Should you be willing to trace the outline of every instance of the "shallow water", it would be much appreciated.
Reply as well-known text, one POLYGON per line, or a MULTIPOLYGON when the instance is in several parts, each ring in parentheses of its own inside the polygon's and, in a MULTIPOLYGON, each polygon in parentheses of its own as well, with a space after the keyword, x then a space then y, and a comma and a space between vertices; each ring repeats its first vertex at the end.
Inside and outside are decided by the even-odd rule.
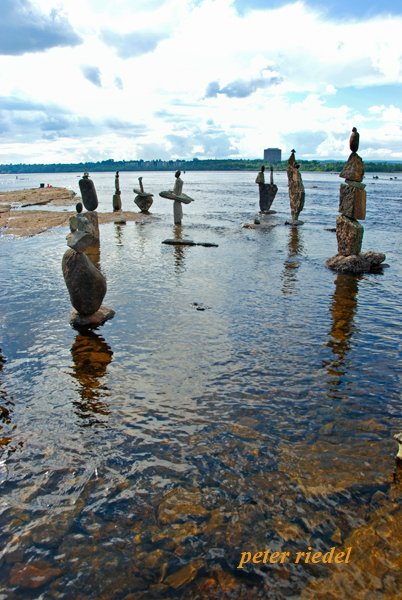
MULTIPOLYGON (((30 239, 0 239, 2 366, 0 373, 0 477, 2 496, 0 508, 0 598, 158 599, 163 598, 396 598, 402 586, 400 548, 402 543, 401 472, 396 469, 394 433, 402 430, 401 405, 401 180, 366 178, 368 206, 363 249, 386 252, 389 266, 380 274, 355 277, 335 274, 325 268, 325 260, 336 253, 335 225, 340 179, 334 174, 303 174, 307 197, 300 229, 284 226, 289 213, 285 172, 275 178, 280 190, 273 206, 278 213, 265 217, 259 230, 240 228, 243 222, 252 222, 258 206, 254 173, 185 173, 183 190, 196 200, 185 207, 182 230, 172 226, 172 202, 159 198, 158 191, 173 187, 172 173, 146 173, 143 186, 155 194, 152 215, 137 223, 102 225, 100 266, 109 281, 105 304, 117 311, 114 319, 90 334, 76 331, 67 324, 71 307, 61 271, 67 228, 58 228, 30 239), (309 548, 323 552, 352 547, 350 564, 295 564, 294 555, 309 548), (291 557, 282 564, 249 563, 238 569, 241 553, 268 550, 288 551, 291 557), (160 244, 163 239, 177 236, 216 243, 218 247, 177 247, 160 244)), ((37 187, 41 181, 78 190, 78 174, 25 175, 21 187, 37 187)), ((114 173, 93 174, 100 202, 99 211, 111 210, 114 173)), ((137 185, 137 173, 120 173, 123 209, 134 209, 132 188, 137 185)), ((12 176, 0 176, 0 190, 17 188, 12 176)))

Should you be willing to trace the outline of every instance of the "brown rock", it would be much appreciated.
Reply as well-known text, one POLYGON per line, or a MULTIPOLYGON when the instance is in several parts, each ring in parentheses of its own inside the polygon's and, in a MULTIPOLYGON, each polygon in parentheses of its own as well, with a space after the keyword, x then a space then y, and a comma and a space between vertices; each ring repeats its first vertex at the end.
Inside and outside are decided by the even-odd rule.
POLYGON ((91 315, 97 311, 100 307, 107 290, 106 279, 101 273, 92 263, 85 254, 68 249, 63 256, 62 265, 63 274, 69 293, 72 305, 80 315, 86 316, 91 315))
POLYGON ((387 256, 383 253, 368 252, 363 254, 346 256, 337 255, 327 260, 327 266, 333 270, 340 273, 358 274, 361 273, 375 271, 379 269, 386 257, 387 256))
POLYGON ((360 254, 364 230, 363 226, 357 221, 343 215, 338 215, 336 222, 336 231, 338 246, 338 254, 345 256, 354 255, 360 254))
POLYGON ((352 153, 339 176, 343 178, 347 179, 351 181, 360 182, 363 180, 365 170, 363 162, 360 156, 356 153, 352 153))
POLYGON ((339 212, 343 215, 355 219, 365 219, 366 211, 366 193, 364 189, 351 185, 341 184, 340 189, 340 193, 339 212))
POLYGON ((300 172, 299 171, 298 166, 289 165, 287 170, 289 191, 290 207, 291 211, 292 221, 297 222, 300 212, 303 210, 305 198, 305 191, 300 172))
POLYGON ((63 570, 47 566, 37 566, 33 564, 29 564, 25 565, 21 563, 16 563, 12 569, 10 575, 10 584, 26 588, 35 589, 41 587, 52 579, 61 575, 63 570))

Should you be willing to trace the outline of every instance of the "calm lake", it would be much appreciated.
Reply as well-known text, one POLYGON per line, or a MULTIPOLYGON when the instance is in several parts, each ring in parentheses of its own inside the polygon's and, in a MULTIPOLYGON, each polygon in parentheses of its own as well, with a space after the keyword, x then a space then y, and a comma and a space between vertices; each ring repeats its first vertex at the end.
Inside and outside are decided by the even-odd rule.
MULTIPOLYGON (((184 192, 196 200, 185 207, 182 230, 174 228, 172 202, 159 197, 159 191, 173 188, 174 173, 144 172, 144 188, 155 195, 150 215, 124 225, 102 224, 100 266, 109 284, 104 303, 116 311, 115 317, 93 333, 78 332, 69 326, 70 301, 60 268, 69 228, 57 228, 29 239, 0 238, 0 348, 0 600, 28 599, 105 600, 292 599, 399 598, 402 587, 402 470, 396 467, 394 434, 402 430, 401 376, 402 272, 401 229, 402 175, 366 174, 367 208, 363 249, 386 253, 388 269, 356 277, 336 274, 325 268, 325 260, 337 252, 335 225, 341 180, 337 174, 302 173, 306 194, 302 226, 295 229, 284 224, 290 215, 286 173, 274 175, 279 190, 272 207, 277 213, 263 218, 260 229, 242 229, 242 223, 253 222, 259 208, 255 172, 184 172, 184 192), (219 247, 161 245, 161 241, 177 236, 215 244, 219 247), (323 562, 318 558, 335 547, 336 554, 351 548, 349 563, 323 562), (263 562, 261 552, 289 552, 283 562, 263 562), (317 553, 315 563, 305 555, 317 553)), ((79 173, 0 175, 0 191, 50 184, 78 189, 79 173)), ((102 211, 111 211, 115 173, 92 173, 102 211)), ((123 210, 139 211, 133 201, 139 173, 120 173, 123 210)))

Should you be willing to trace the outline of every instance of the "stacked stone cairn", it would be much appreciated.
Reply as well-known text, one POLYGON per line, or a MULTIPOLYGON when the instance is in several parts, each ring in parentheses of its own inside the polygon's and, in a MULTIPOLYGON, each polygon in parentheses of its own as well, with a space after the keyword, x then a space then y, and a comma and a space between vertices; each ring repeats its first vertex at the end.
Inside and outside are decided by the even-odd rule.
POLYGON ((164 198, 170 199, 174 201, 173 206, 173 217, 175 225, 181 225, 183 216, 182 204, 188 204, 194 201, 192 198, 183 193, 183 181, 180 177, 182 171, 176 171, 175 176, 175 182, 173 190, 163 191, 160 192, 159 195, 164 198))
POLYGON ((121 193, 119 179, 119 171, 116 171, 115 178, 115 192, 113 196, 113 210, 114 212, 121 211, 122 207, 121 200, 121 193))
POLYGON ((145 193, 142 181, 142 177, 138 178, 140 188, 134 188, 133 190, 136 195, 134 199, 135 204, 139 207, 141 212, 145 214, 149 214, 149 210, 153 202, 153 194, 145 193))
POLYGON ((70 228, 71 232, 67 237, 68 248, 65 253, 62 260, 62 269, 64 278, 70 297, 74 309, 70 316, 70 323, 76 327, 97 327, 113 317, 115 313, 112 309, 101 305, 107 290, 106 279, 97 267, 93 263, 88 256, 94 247, 99 250, 99 228, 96 210, 98 203, 95 187, 86 172, 79 183, 83 203, 88 212, 82 214, 82 203, 76 205, 77 214, 70 218, 70 228))
POLYGON ((260 213, 265 214, 275 213, 277 211, 271 211, 270 209, 278 190, 278 188, 274 182, 273 173, 273 168, 271 164, 270 169, 270 183, 266 185, 264 173, 266 167, 262 166, 260 171, 257 176, 256 181, 259 187, 259 201, 260 213))
POLYGON ((288 187, 292 222, 285 222, 288 224, 295 226, 303 224, 303 222, 298 220, 300 214, 304 207, 305 197, 305 191, 301 175, 299 170, 300 166, 296 161, 295 156, 295 150, 291 149, 291 154, 288 160, 287 174, 288 178, 288 187))
POLYGON ((385 258, 385 254, 371 252, 361 253, 364 229, 357 219, 364 220, 366 216, 366 195, 365 186, 362 182, 365 170, 363 161, 357 153, 360 137, 355 126, 353 127, 349 142, 351 153, 340 175, 346 182, 340 186, 339 214, 336 220, 336 230, 338 250, 338 254, 327 261, 327 266, 338 272, 355 274, 377 270, 385 258))

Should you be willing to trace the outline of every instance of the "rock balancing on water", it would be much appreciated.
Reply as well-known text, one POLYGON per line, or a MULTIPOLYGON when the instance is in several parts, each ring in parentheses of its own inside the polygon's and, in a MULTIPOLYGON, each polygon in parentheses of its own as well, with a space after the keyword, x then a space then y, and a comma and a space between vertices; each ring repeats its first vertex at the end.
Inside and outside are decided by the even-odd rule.
POLYGON ((359 220, 364 220, 366 216, 366 195, 365 186, 362 182, 365 170, 363 161, 357 153, 360 136, 354 126, 349 141, 351 153, 339 176, 345 179, 345 183, 340 185, 339 214, 336 220, 336 229, 338 253, 327 260, 327 266, 336 272, 356 274, 378 270, 385 259, 385 254, 376 252, 361 252, 364 230, 359 220))
POLYGON ((153 194, 145 193, 142 181, 143 177, 138 177, 140 188, 134 188, 133 190, 136 195, 134 199, 135 204, 139 207, 142 213, 148 214, 150 208, 153 203, 153 194))
POLYGON ((189 204, 194 200, 182 192, 183 186, 183 182, 180 177, 181 173, 180 171, 176 171, 175 176, 175 183, 174 187, 172 191, 163 191, 158 194, 164 198, 169 199, 174 201, 173 212, 175 225, 181 225, 183 215, 182 204, 189 204))

